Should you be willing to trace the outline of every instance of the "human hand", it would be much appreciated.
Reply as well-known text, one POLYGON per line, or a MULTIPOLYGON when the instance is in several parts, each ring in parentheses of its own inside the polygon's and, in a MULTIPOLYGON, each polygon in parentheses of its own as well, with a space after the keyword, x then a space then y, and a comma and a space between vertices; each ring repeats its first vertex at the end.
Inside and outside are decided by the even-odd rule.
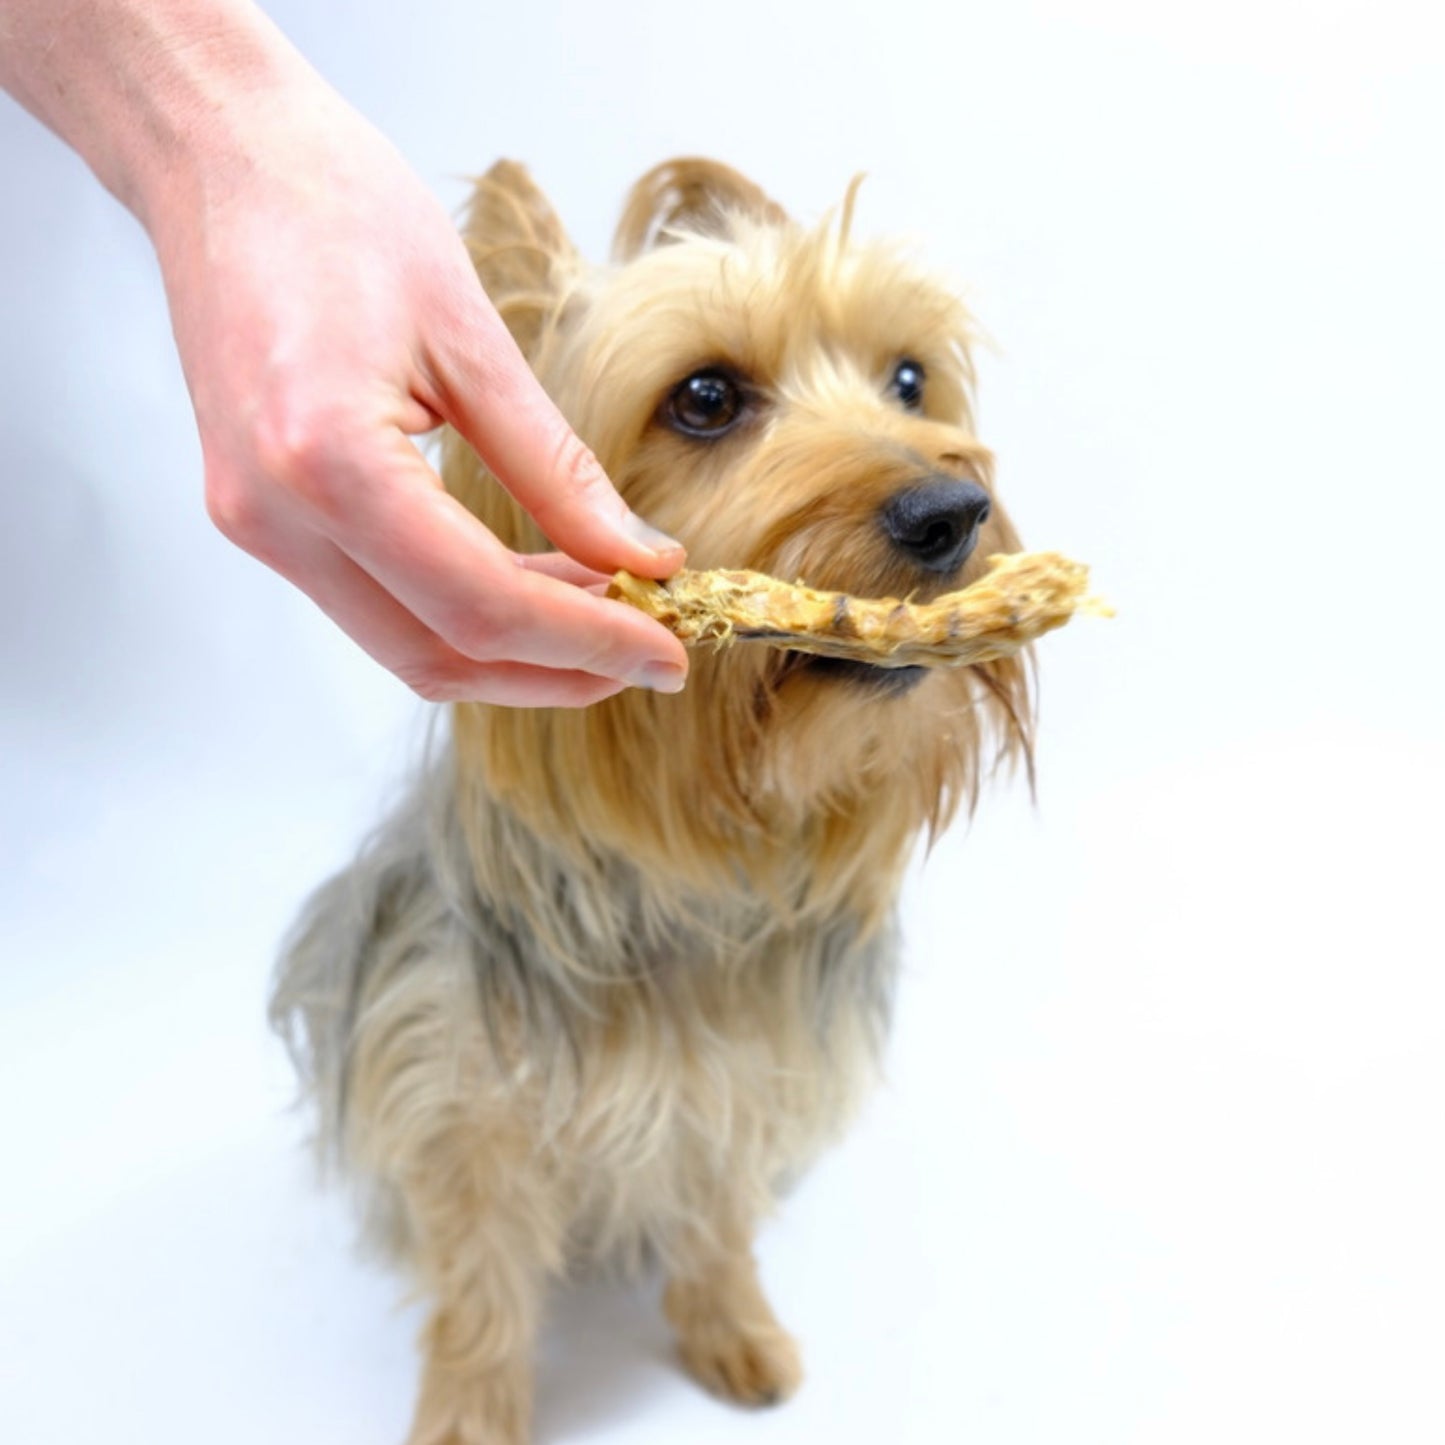
POLYGON ((589 703, 633 683, 674 692, 686 677, 686 657, 677 641, 641 616, 588 590, 618 568, 664 577, 683 563, 682 549, 632 517, 594 460, 547 399, 482 290, 449 217, 387 143, 329 93, 306 88, 294 108, 271 103, 247 119, 240 155, 216 146, 220 164, 170 180, 147 207, 203 444, 208 509, 224 534, 299 586, 370 653, 426 698, 540 705, 589 703), (449 495, 410 439, 446 420, 456 426, 566 556, 520 557, 506 549, 449 495))
POLYGON ((159 258, 204 452, 208 510, 223 532, 305 591, 364 648, 427 699, 585 705, 632 683, 672 692, 684 685, 687 658, 675 638, 633 610, 596 594, 614 569, 664 577, 683 564, 682 548, 637 520, 544 394, 482 290, 451 220, 392 147, 319 79, 250 0, 75 0, 56 11, 46 0, 0 0, 0 82, 75 147, 148 228, 159 258), (411 438, 450 421, 565 555, 518 557, 444 491, 411 438))

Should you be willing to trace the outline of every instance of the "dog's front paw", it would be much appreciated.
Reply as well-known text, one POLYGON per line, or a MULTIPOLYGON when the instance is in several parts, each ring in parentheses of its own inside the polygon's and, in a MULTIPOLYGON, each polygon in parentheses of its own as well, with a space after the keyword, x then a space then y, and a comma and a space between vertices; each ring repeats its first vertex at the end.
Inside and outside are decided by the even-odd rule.
POLYGON ((689 1372, 711 1392, 746 1406, 767 1406, 780 1403, 795 1392, 804 1378, 799 1349, 792 1337, 779 1328, 751 1333, 719 1321, 687 1335, 679 1335, 679 1353, 689 1372))
POLYGON ((673 1284, 665 1295, 664 1309, 676 1333, 680 1358, 690 1373, 708 1390, 726 1399, 751 1407, 778 1404, 796 1392, 804 1376, 797 1342, 777 1323, 748 1270, 746 1291, 673 1284))

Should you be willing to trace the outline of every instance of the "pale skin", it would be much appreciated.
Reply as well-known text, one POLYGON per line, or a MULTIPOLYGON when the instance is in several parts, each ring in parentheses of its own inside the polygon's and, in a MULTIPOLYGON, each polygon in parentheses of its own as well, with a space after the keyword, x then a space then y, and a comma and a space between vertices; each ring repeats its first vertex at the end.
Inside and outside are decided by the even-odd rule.
POLYGON ((157 252, 203 449, 207 509, 222 533, 302 589, 373 657, 429 701, 474 700, 526 706, 587 705, 633 684, 669 692, 682 688, 688 667, 682 646, 654 621, 599 594, 606 575, 618 569, 664 578, 684 564, 683 548, 634 516, 536 382, 479 284, 448 213, 380 134, 338 98, 249 0, 0 0, 0 85, 69 144, 145 227, 157 252), (447 494, 411 439, 446 421, 457 427, 560 551, 544 556, 514 555, 447 494))

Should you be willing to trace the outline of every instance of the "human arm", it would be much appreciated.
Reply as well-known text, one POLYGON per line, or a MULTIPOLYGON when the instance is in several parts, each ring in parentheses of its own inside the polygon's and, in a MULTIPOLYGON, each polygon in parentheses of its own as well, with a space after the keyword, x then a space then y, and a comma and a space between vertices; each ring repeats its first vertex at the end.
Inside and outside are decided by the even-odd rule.
POLYGON ((249 0, 0 0, 0 83, 72 146, 147 229, 158 256, 203 448, 208 509, 222 532, 302 588, 360 644, 425 697, 535 704, 589 703, 629 682, 675 691, 687 671, 681 645, 644 617, 587 589, 616 568, 663 577, 683 563, 682 549, 639 523, 544 394, 481 289, 449 217, 391 146, 334 94, 249 0), (443 421, 456 425, 565 555, 519 559, 449 497, 410 439, 443 421))

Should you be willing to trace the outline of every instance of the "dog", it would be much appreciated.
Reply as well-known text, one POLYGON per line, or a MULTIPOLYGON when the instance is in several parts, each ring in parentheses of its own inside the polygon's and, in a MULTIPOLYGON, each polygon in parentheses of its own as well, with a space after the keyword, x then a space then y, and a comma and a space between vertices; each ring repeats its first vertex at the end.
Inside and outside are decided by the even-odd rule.
MULTIPOLYGON (((282 956, 272 1009, 318 1109, 320 1147, 359 1187, 368 1234, 411 1276, 430 1307, 411 1445, 522 1445, 531 1431, 531 1354, 548 1281, 594 1263, 661 1269, 664 1307, 686 1369, 717 1394, 751 1406, 783 1400, 801 1383, 800 1353, 766 1301, 752 1254, 754 1235, 788 1185, 838 1136, 877 1076, 899 961, 895 908, 903 870, 919 841, 937 834, 1000 764, 1032 760, 1032 662, 1026 655, 958 670, 886 669, 743 644, 697 655, 682 695, 632 690, 577 711, 458 705, 418 784, 349 868, 313 896, 282 956)), ((685 543, 692 566, 749 568, 859 595, 933 597, 972 581, 989 553, 1020 550, 972 421, 974 326, 959 299, 895 247, 853 239, 854 183, 839 214, 800 225, 753 182, 718 162, 681 158, 643 176, 623 209, 611 267, 587 267, 524 168, 502 161, 475 185, 464 232, 480 278, 533 368, 634 509, 685 543)), ((441 442, 446 486, 512 549, 542 551, 547 541, 455 434, 441 442)))

